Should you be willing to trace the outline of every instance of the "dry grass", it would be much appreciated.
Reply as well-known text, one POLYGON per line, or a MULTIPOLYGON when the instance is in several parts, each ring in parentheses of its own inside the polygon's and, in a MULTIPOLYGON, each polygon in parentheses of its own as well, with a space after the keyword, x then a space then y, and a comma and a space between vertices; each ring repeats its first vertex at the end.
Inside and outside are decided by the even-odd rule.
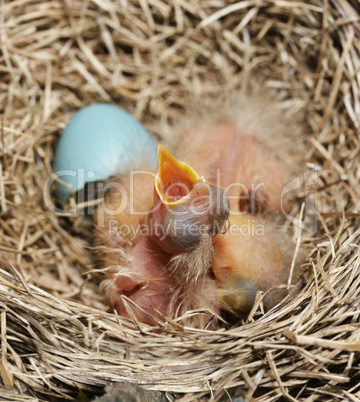
POLYGON ((43 400, 75 400, 77 391, 74 380, 85 393, 100 392, 107 382, 129 381, 149 388, 168 391, 183 401, 213 398, 217 400, 231 387, 239 386, 237 392, 258 401, 293 400, 360 400, 359 370, 360 360, 360 257, 360 172, 359 168, 360 136, 360 32, 359 5, 356 0, 268 1, 185 0, 57 1, 1 0, 0 5, 0 209, 0 214, 1 399, 14 401, 43 400), (53 150, 59 135, 73 113, 86 104, 101 101, 116 103, 131 112, 156 134, 170 140, 171 128, 183 116, 187 98, 194 96, 211 96, 236 90, 242 93, 257 83, 283 101, 284 110, 303 113, 308 133, 304 134, 307 149, 303 163, 319 168, 318 214, 319 230, 315 237, 302 233, 300 246, 307 254, 308 280, 300 283, 297 291, 266 315, 255 309, 245 325, 226 331, 195 330, 170 322, 157 329, 141 326, 136 331, 126 327, 126 320, 104 312, 102 297, 98 292, 99 276, 87 273, 92 267, 88 229, 81 227, 78 219, 60 217, 46 209, 41 190, 52 169, 53 150))

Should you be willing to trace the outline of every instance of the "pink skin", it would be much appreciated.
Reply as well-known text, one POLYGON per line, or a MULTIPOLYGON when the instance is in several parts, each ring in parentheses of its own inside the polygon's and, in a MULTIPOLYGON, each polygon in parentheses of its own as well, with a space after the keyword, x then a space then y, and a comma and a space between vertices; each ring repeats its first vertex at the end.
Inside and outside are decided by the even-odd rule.
MULTIPOLYGON (((167 309, 169 304, 170 298, 169 292, 170 288, 170 281, 161 269, 168 261, 170 257, 154 247, 149 241, 147 237, 142 237, 135 247, 131 250, 130 255, 133 257, 137 275, 133 279, 126 276, 117 275, 115 283, 118 289, 118 293, 114 305, 119 315, 126 317, 130 317, 120 296, 125 295, 148 313, 151 315, 157 316, 156 312, 149 306, 153 306, 163 314, 167 316, 167 309)), ((156 325, 155 321, 135 308, 130 307, 139 321, 146 324, 152 325, 156 325)))
MULTIPOLYGON (((261 208, 274 212, 281 212, 281 192, 285 179, 285 173, 281 162, 256 138, 240 131, 235 124, 223 122, 199 132, 190 132, 191 143, 186 135, 182 139, 178 148, 178 158, 185 161, 199 174, 205 176, 209 183, 217 185, 224 189, 235 183, 241 183, 241 185, 231 186, 227 192, 228 196, 235 197, 230 200, 231 211, 248 211, 250 200, 255 196, 255 201, 260 200, 261 208), (216 182, 219 176, 220 183, 216 182)), ((257 208, 252 213, 262 212, 257 208)))

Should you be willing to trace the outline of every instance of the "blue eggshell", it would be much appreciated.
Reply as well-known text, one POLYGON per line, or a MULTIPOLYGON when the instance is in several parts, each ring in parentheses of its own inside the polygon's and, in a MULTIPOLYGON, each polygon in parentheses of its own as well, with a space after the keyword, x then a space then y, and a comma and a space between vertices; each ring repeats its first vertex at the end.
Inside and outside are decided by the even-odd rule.
MULTIPOLYGON (((124 110, 112 105, 99 103, 87 106, 76 113, 70 121, 59 140, 55 156, 55 170, 61 180, 72 186, 75 192, 82 189, 86 182, 107 179, 110 175, 125 173, 132 169, 143 168, 153 169, 156 165, 157 153, 156 142, 141 123, 124 110)), ((60 201, 65 202, 71 194, 70 188, 57 184, 56 194, 60 201)))

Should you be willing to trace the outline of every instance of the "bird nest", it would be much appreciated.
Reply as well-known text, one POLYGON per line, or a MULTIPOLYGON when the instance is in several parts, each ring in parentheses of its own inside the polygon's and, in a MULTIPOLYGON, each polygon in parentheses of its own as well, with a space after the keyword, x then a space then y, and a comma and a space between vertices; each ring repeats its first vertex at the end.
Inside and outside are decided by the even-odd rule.
POLYGON ((192 1, 133 0, 53 1, 5 1, 0 4, 1 37, 0 208, 1 399, 14 401, 43 400, 74 400, 103 393, 106 384, 123 382, 139 385, 149 390, 165 391, 169 400, 224 399, 241 395, 247 400, 358 400, 360 393, 359 376, 360 354, 360 260, 359 256, 360 238, 359 217, 360 205, 359 136, 360 114, 360 36, 359 5, 356 0, 269 1, 265 0, 235 2, 224 0, 192 1), (316 195, 315 231, 295 230, 297 250, 305 255, 305 273, 286 299, 267 313, 263 313, 260 297, 246 321, 235 327, 214 331, 188 328, 178 321, 167 320, 160 327, 152 328, 140 324, 135 328, 129 327, 127 320, 107 312, 99 288, 101 275, 93 271, 91 227, 83 227, 83 217, 66 216, 50 211, 43 197, 44 184, 52 172, 53 151, 60 134, 75 111, 89 103, 110 102, 127 109, 160 139, 170 142, 172 129, 183 118, 189 97, 209 98, 259 87, 279 99, 283 109, 302 116, 304 151, 301 156, 304 169, 316 174, 316 181, 295 196, 299 222, 307 215, 307 194, 316 195))

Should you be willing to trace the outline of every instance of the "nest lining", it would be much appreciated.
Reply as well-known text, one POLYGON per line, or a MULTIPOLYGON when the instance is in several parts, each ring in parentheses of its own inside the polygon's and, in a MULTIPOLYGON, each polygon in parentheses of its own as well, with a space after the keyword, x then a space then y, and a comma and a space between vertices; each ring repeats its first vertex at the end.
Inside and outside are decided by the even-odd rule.
MULTIPOLYGON (((1 394, 2 400, 75 400, 79 389, 88 394, 101 393, 106 383, 125 381, 168 392, 169 397, 184 400, 221 398, 236 387, 235 393, 260 401, 283 400, 357 400, 359 396, 359 244, 359 124, 360 120, 359 85, 360 24, 357 1, 297 1, 200 2, 124 1, 120 3, 102 0, 93 2, 27 1, 3 2, 0 6, 1 61, 0 214, 1 394), (182 120, 189 97, 214 96, 236 90, 240 93, 259 86, 280 98, 285 111, 302 114, 306 127, 303 137, 306 147, 304 165, 319 169, 318 204, 318 232, 314 235, 301 233, 300 246, 306 253, 306 275, 287 298, 266 315, 261 310, 261 303, 256 305, 245 324, 230 330, 208 331, 184 327, 180 320, 163 323, 160 330, 141 325, 135 330, 128 327, 127 320, 105 312, 102 296, 97 289, 102 275, 92 272, 90 229, 81 227, 80 219, 64 218, 49 211, 43 200, 42 189, 52 169, 53 150, 59 135, 73 113, 86 104, 105 101, 123 106, 160 138, 171 143, 173 127, 182 120)), ((298 205, 305 199, 300 193, 298 205)))

